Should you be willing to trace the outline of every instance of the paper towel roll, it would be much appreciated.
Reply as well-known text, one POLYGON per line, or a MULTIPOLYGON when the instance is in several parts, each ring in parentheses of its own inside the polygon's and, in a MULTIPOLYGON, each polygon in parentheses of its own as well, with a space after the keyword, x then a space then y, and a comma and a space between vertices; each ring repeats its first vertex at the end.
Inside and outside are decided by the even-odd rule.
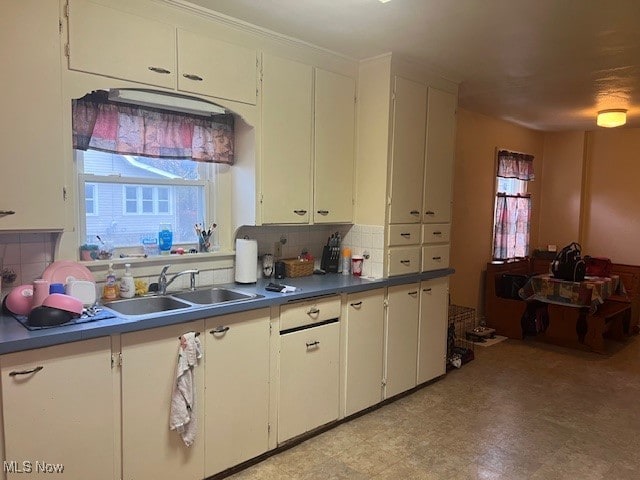
POLYGON ((257 272, 256 268, 258 255, 257 240, 247 239, 236 239, 235 279, 236 283, 256 283, 257 279, 257 272))

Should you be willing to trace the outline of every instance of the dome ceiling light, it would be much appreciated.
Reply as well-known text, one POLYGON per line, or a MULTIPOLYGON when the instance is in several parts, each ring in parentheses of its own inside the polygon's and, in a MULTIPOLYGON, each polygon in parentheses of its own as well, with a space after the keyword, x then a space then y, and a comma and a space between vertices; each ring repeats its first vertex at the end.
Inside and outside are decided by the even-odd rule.
POLYGON ((598 112, 597 117, 597 125, 603 127, 611 128, 621 126, 626 123, 626 119, 627 109, 609 109, 607 110, 603 110, 598 112))

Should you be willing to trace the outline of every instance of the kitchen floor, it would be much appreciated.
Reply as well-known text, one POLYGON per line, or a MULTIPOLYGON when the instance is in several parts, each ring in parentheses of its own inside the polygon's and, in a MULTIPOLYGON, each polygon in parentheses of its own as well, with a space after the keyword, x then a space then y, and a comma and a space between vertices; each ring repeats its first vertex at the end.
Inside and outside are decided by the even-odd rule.
POLYGON ((623 344, 606 343, 611 354, 606 356, 562 348, 535 342, 510 340, 488 347, 475 347, 476 359, 431 385, 368 414, 343 424, 228 478, 235 480, 344 479, 545 479, 617 479, 640 479, 640 414, 640 337, 633 337, 623 344))

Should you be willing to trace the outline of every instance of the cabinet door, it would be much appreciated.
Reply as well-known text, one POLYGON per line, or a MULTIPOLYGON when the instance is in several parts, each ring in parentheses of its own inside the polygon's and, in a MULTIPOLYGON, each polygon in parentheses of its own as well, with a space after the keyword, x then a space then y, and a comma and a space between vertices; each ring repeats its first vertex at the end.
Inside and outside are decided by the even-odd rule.
POLYGON ((308 223, 310 219, 311 186, 312 94, 312 67, 293 61, 264 54, 263 59, 262 101, 262 155, 260 172, 262 219, 262 223, 308 223))
POLYGON ((198 432, 194 443, 189 447, 185 446, 179 433, 169 429, 169 417, 172 392, 176 379, 177 356, 179 347, 178 337, 190 331, 204 332, 204 320, 188 323, 123 334, 121 338, 122 362, 122 457, 123 478, 135 480, 162 478, 178 478, 186 480, 201 480, 204 476, 204 446, 205 440, 203 430, 204 406, 204 370, 203 359, 194 369, 195 387, 197 391, 195 410, 198 432))
MULTIPOLYGON (((18 468, 24 468, 23 461, 32 461, 33 471, 25 477, 38 478, 111 479, 116 478, 115 465, 115 403, 111 363, 111 343, 108 337, 4 355, 1 357, 2 397, 6 461, 17 461, 18 468), (58 475, 36 471, 36 461, 64 466, 63 474, 58 475)), ((24 477, 15 469, 14 474, 8 473, 6 478, 15 479, 24 477)))
POLYGON ((427 86, 401 77, 395 77, 392 151, 390 187, 391 203, 389 213, 389 223, 419 223, 421 219, 422 193, 422 185, 424 158, 426 110, 427 106, 427 86))
POLYGON ((175 30, 173 26, 158 22, 84 0, 69 0, 69 69, 76 70, 153 85, 175 89, 176 79, 175 30))
POLYGON ((257 76, 256 51, 251 49, 216 40, 205 36, 178 29, 177 34, 178 69, 178 89, 187 92, 211 96, 256 105, 257 76))
POLYGON ((388 303, 386 323, 385 344, 386 355, 385 362, 385 398, 389 398, 416 386, 417 356, 417 344, 420 291, 420 284, 413 284, 388 287, 388 303))
POLYGON ((264 453, 268 448, 269 394, 269 308, 208 319, 206 323, 206 333, 205 360, 207 365, 205 375, 205 475, 207 477, 264 453))
POLYGON ((456 95, 429 87, 426 142, 424 188, 423 223, 451 222, 452 183, 453 179, 453 164, 455 144, 455 123, 456 95))
POLYGON ((448 316, 448 278, 445 277, 421 282, 420 307, 419 340, 418 360, 417 383, 421 384, 446 373, 446 351, 448 316))
POLYGON ((3 2, 0 18, 0 51, 2 58, 2 68, 0 72, 0 84, 2 88, 2 108, 0 112, 0 129, 3 133, 0 160, 2 171, 0 178, 0 230, 62 230, 65 225, 65 205, 63 193, 65 163, 71 163, 71 159, 63 159, 63 150, 60 45, 58 1, 26 0, 18 2, 3 2))
POLYGON ((348 223, 353 221, 354 142, 355 130, 355 82, 352 78, 315 68, 314 139, 314 198, 313 215, 314 223, 348 223))
POLYGON ((346 386, 345 390, 346 400, 346 416, 350 415, 382 401, 383 353, 384 319, 384 289, 379 289, 366 292, 348 295, 347 299, 346 338, 346 386))
POLYGON ((280 336, 280 391, 278 407, 278 441, 279 443, 337 419, 339 414, 339 322, 329 324, 285 334, 280 336))

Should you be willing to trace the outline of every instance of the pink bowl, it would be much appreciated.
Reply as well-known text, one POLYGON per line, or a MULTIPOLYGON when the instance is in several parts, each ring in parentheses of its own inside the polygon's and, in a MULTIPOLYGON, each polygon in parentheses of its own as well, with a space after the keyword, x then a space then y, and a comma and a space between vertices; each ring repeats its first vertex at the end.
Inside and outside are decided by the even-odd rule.
POLYGON ((55 308, 76 314, 81 316, 83 308, 83 304, 82 301, 74 297, 64 294, 54 293, 47 296, 43 301, 42 306, 50 307, 55 308))
POLYGON ((13 288, 7 296, 5 303, 8 310, 14 314, 19 315, 26 315, 31 311, 33 300, 33 289, 32 285, 23 285, 13 288))

